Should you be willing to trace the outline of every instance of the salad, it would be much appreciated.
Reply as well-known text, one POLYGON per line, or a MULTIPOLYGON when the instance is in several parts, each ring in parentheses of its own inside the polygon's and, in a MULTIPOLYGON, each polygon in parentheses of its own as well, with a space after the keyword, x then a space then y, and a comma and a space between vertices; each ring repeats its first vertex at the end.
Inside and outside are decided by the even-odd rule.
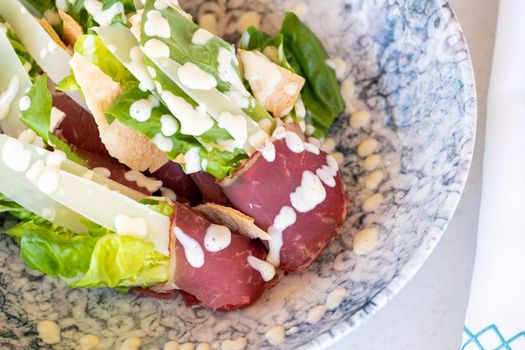
POLYGON ((292 13, 285 14, 280 32, 273 36, 250 26, 235 45, 199 27, 175 0, 79 0, 75 1, 1 0, 0 15, 0 211, 18 218, 18 223, 4 232, 19 244, 21 257, 30 268, 64 281, 70 288, 115 288, 122 292, 166 298, 182 295, 188 305, 200 305, 216 310, 230 310, 249 306, 286 274, 306 270, 334 237, 347 216, 347 198, 335 158, 320 149, 320 141, 345 107, 334 70, 327 63, 328 55, 318 37, 292 13))

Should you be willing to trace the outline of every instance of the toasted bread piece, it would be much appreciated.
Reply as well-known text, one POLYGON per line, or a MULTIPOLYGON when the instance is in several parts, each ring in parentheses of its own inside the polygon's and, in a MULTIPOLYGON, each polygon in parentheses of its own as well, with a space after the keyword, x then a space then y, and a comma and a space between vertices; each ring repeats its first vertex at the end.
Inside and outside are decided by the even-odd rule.
POLYGON ((104 113, 122 92, 120 85, 114 81, 107 75, 85 58, 79 54, 75 54, 69 63, 74 72, 76 80, 82 90, 89 108, 98 126, 101 139, 111 156, 115 157, 122 163, 126 165, 133 170, 154 172, 169 161, 168 157, 161 151, 145 136, 124 125, 117 120, 115 120, 109 125, 104 113))
POLYGON ((280 118, 286 115, 292 110, 300 95, 300 92, 305 82, 304 78, 274 63, 267 57, 263 54, 257 51, 251 51, 239 50, 239 56, 243 66, 244 76, 249 83, 254 94, 259 103, 276 117, 280 118))
POLYGON ((254 219, 232 208, 212 203, 207 203, 193 208, 198 211, 206 217, 210 221, 214 223, 223 225, 227 227, 231 230, 239 233, 252 239, 256 239, 267 240, 271 239, 270 235, 255 225, 254 219))
POLYGON ((47 20, 43 18, 39 18, 38 21, 45 30, 57 45, 58 45, 64 49, 69 53, 72 54, 72 51, 62 40, 51 25, 47 21, 47 20))
POLYGON ((65 43, 71 47, 73 47, 80 36, 84 34, 84 32, 80 24, 74 20, 71 16, 64 12, 59 10, 59 15, 62 20, 63 24, 63 35, 65 43))

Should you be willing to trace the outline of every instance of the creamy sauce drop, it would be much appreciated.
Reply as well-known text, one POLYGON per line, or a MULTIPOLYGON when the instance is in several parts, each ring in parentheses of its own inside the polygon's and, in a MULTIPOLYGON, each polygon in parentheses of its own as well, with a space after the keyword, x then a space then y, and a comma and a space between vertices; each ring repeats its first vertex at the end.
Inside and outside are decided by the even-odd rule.
POLYGON ((0 120, 6 119, 8 115, 11 108, 12 103, 16 97, 19 87, 19 81, 17 76, 13 76, 10 81, 8 87, 5 91, 0 94, 0 120))
POLYGON ((259 151, 265 160, 270 163, 274 161, 276 157, 276 152, 275 147, 271 140, 267 140, 265 143, 264 147, 260 148, 259 151))
POLYGON ((100 343, 100 339, 98 336, 94 335, 83 335, 79 340, 79 346, 81 350, 92 350, 96 348, 100 343))
POLYGON ((92 15, 94 20, 101 26, 106 26, 111 25, 112 21, 115 16, 120 15, 125 24, 126 20, 124 8, 122 2, 117 2, 107 9, 105 11, 103 8, 103 3, 97 0, 84 0, 84 6, 87 12, 92 15))
POLYGON ((294 96, 298 91, 298 85, 295 83, 289 83, 285 85, 284 88, 285 93, 290 96, 294 96))
POLYGON ((308 142, 305 142, 304 144, 304 148, 306 151, 316 155, 319 155, 320 153, 320 149, 314 145, 308 142))
POLYGON ((250 107, 250 101, 249 96, 246 95, 238 91, 234 90, 225 93, 226 96, 232 101, 240 108, 242 109, 246 109, 250 107))
POLYGON ((249 265, 260 273, 263 280, 267 282, 271 280, 275 277, 275 267, 271 264, 265 261, 250 255, 247 259, 249 265))
POLYGON ((234 340, 227 340, 223 342, 221 346, 221 350, 243 350, 247 347, 248 343, 246 338, 245 337, 241 337, 234 340))
POLYGON ((307 318, 307 322, 311 324, 314 324, 320 321, 324 316, 327 310, 327 306, 323 304, 315 307, 311 309, 308 313, 307 318))
POLYGON ((324 184, 331 188, 335 187, 336 183, 335 178, 337 174, 337 170, 332 168, 328 166, 323 165, 322 167, 316 170, 316 174, 321 180, 324 184))
POLYGON ((268 241, 269 245, 269 252, 267 258, 268 262, 275 266, 280 266, 280 251, 282 247, 283 243, 283 233, 286 229, 294 224, 297 220, 297 216, 295 212, 292 208, 288 206, 284 206, 276 216, 272 225, 268 229, 268 233, 272 239, 268 241))
POLYGON ((147 225, 144 219, 140 217, 132 217, 122 214, 120 214, 115 217, 115 227, 117 235, 134 237, 136 238, 143 239, 147 236, 148 230, 147 225))
POLYGON ((206 250, 210 252, 217 252, 222 250, 226 248, 230 245, 231 241, 232 235, 231 231, 226 227, 222 225, 211 224, 207 229, 204 239, 204 245, 206 250))
POLYGON ((383 201, 384 196, 380 193, 376 193, 368 197, 363 201, 362 208, 365 212, 371 212, 376 210, 379 208, 383 201))
POLYGON ((173 201, 175 201, 177 200, 177 196, 175 192, 171 189, 166 187, 161 187, 160 191, 162 196, 169 199, 173 201))
POLYGON ((357 152, 357 153, 360 157, 364 158, 372 154, 376 151, 378 147, 378 141, 372 138, 368 138, 368 139, 363 140, 358 147, 357 152))
POLYGON ((265 334, 265 336, 268 342, 269 343, 274 346, 278 345, 284 342, 285 338, 285 330, 284 326, 280 325, 278 325, 269 329, 265 334))
POLYGON ((127 181, 134 182, 140 187, 146 188, 150 192, 154 192, 158 190, 162 185, 162 181, 157 180, 146 176, 140 172, 135 170, 130 170, 123 175, 127 181))
POLYGON ((184 156, 185 170, 187 174, 190 174, 195 173, 201 170, 201 163, 199 153, 199 148, 197 147, 192 147, 184 156))
POLYGON ((150 56, 154 58, 169 58, 170 54, 170 50, 168 46, 164 43, 161 41, 157 39, 149 39, 144 45, 144 51, 150 56))
POLYGON ((286 132, 285 140, 287 147, 294 153, 300 153, 304 152, 305 148, 305 146, 303 142, 299 136, 296 133, 289 131, 286 132))
POLYGON ((247 123, 245 119, 242 115, 235 115, 229 112, 225 111, 220 114, 218 118, 218 126, 224 129, 231 135, 235 142, 235 146, 238 148, 243 148, 247 141, 248 137, 248 132, 247 123))
POLYGON ((147 36, 152 37, 158 37, 168 39, 171 35, 171 30, 168 22, 162 15, 158 10, 152 10, 147 13, 146 20, 144 27, 144 32, 147 36))
POLYGON ((160 133, 158 133, 153 137, 152 141, 161 151, 166 152, 170 152, 173 148, 174 147, 173 142, 171 139, 166 137, 160 133))
POLYGON ((160 105, 160 103, 156 97, 151 95, 146 99, 141 99, 136 101, 131 104, 129 112, 131 117, 140 122, 148 121, 151 117, 152 110, 160 105))
POLYGON ((31 161, 32 155, 31 151, 24 149, 23 143, 17 140, 7 138, 2 149, 2 159, 7 167, 15 171, 19 172, 23 172, 27 170, 30 165, 31 161))
POLYGON ((213 89, 217 86, 217 82, 214 76, 209 73, 205 71, 195 64, 190 62, 187 62, 180 67, 177 72, 178 77, 182 84, 191 89, 198 90, 203 90, 205 91, 213 89))
POLYGON ((381 182, 382 182, 384 175, 382 171, 378 170, 371 172, 365 179, 364 184, 364 185, 366 189, 373 190, 377 189, 381 182))
POLYGON ((137 337, 132 337, 134 338, 129 338, 124 341, 119 348, 119 350, 139 350, 142 344, 142 340, 141 339, 137 337))
POLYGON ((359 110, 351 114, 349 122, 351 128, 356 129, 364 128, 368 126, 370 123, 371 119, 371 115, 369 111, 365 110, 359 110))
POLYGON ((61 331, 59 326, 53 321, 49 320, 45 320, 37 323, 37 330, 40 337, 44 343, 49 344, 56 344, 60 343, 61 339, 61 331))
POLYGON ((302 175, 301 185, 296 188, 294 192, 290 194, 290 200, 294 208, 299 212, 307 212, 313 210, 316 206, 324 201, 326 197, 326 191, 319 177, 310 171, 304 171, 302 175))
POLYGON ((377 245, 378 239, 378 230, 375 226, 370 228, 366 228, 356 233, 353 239, 353 250, 355 254, 360 255, 365 255, 370 253, 374 251, 377 245))
MULTIPOLYGON (((187 135, 197 136, 201 135, 208 130, 213 127, 214 123, 213 119, 203 110, 198 108, 194 109, 188 102, 181 97, 175 95, 169 91, 161 90, 159 92, 171 113, 179 119, 181 126, 181 133, 187 135)), ((157 90, 159 90, 159 86, 157 84, 157 90)))
POLYGON ((379 165, 381 161, 381 156, 376 154, 373 154, 366 157, 362 164, 364 170, 368 171, 372 171, 376 169, 379 165))
POLYGON ((31 106, 31 98, 28 96, 24 96, 20 99, 19 104, 19 110, 22 112, 29 110, 29 109, 31 106))
POLYGON ((108 168, 102 167, 97 167, 92 169, 94 172, 108 178, 111 177, 111 172, 108 168))
POLYGON ((184 249, 185 255, 187 261, 192 267, 196 268, 200 268, 204 265, 205 259, 204 251, 198 242, 194 239, 189 236, 179 228, 175 226, 174 233, 178 241, 180 242, 184 249))
POLYGON ((206 45, 210 40, 214 38, 214 35, 205 29, 199 28, 194 33, 192 37, 192 44, 195 45, 201 46, 202 45, 206 45))
POLYGON ((334 290, 328 294, 326 301, 326 305, 328 310, 334 310, 338 308, 346 296, 347 294, 347 290, 343 287, 339 287, 334 290))
POLYGON ((162 115, 160 119, 161 125, 161 131, 163 135, 168 136, 172 136, 178 131, 179 127, 178 121, 172 116, 167 114, 166 115, 162 115))
POLYGON ((248 143, 253 147, 256 149, 259 149, 263 147, 268 139, 268 134, 262 130, 258 130, 258 131, 251 135, 248 139, 248 143))

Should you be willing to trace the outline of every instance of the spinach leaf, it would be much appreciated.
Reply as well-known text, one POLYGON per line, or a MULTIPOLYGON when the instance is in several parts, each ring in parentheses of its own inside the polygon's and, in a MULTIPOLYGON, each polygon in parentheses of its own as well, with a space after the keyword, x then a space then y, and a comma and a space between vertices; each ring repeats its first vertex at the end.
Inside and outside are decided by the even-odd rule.
POLYGON ((321 135, 328 133, 330 126, 340 113, 344 110, 345 106, 335 74, 334 70, 325 63, 330 58, 322 43, 313 32, 292 13, 286 13, 285 18, 282 25, 281 32, 284 36, 284 45, 287 57, 292 67, 307 80, 302 95, 306 107, 314 124, 321 135))

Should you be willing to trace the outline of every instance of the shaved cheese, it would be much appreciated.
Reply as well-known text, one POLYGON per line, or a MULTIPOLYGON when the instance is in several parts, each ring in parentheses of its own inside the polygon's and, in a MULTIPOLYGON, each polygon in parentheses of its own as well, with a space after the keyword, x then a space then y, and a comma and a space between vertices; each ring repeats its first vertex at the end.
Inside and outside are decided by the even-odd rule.
POLYGON ((2 63, 0 66, 0 126, 4 133, 16 137, 27 128, 20 120, 18 107, 19 101, 24 95, 26 90, 28 90, 32 85, 26 71, 11 45, 4 32, 0 30, 0 55, 2 63))
MULTIPOLYGON (((40 24, 35 17, 32 16, 18 0, 2 0, 2 4, 0 7, 0 16, 6 20, 16 33, 28 51, 42 69, 47 73, 51 80, 57 83, 70 75, 69 61, 71 57, 67 51, 61 47, 57 46, 47 32, 40 24), (39 55, 45 51, 47 55, 39 55)), ((77 103, 87 110, 85 103, 80 94, 75 92, 67 94, 77 102, 77 103)), ((2 53, 2 63, 4 64, 5 57, 2 53)))

